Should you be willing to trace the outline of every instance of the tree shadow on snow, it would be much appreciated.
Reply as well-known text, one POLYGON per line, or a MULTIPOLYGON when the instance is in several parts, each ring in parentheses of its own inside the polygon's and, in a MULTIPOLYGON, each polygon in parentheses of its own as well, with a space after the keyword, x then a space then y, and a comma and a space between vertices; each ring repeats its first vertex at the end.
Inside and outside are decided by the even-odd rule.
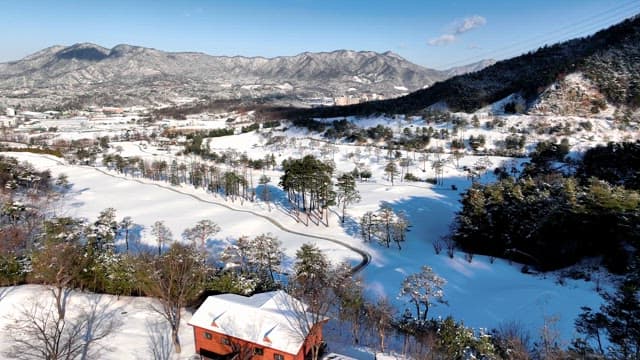
MULTIPOLYGON (((144 226, 134 223, 128 233, 129 251, 130 252, 135 254, 143 252, 148 252, 150 246, 146 244, 141 243, 141 236, 144 226)), ((122 253, 127 252, 126 247, 125 235, 124 231, 119 231, 116 237, 116 250, 122 253)), ((157 250, 157 246, 155 249, 157 250)))
POLYGON ((146 343, 147 347, 147 353, 143 356, 136 354, 136 359, 145 360, 150 358, 154 360, 171 360, 174 354, 174 349, 171 338, 171 333, 170 328, 166 321, 162 320, 158 320, 156 321, 147 321, 146 324, 147 339, 146 343))
POLYGON ((99 353, 111 351, 111 348, 107 344, 97 343, 96 342, 116 332, 123 324, 122 320, 118 317, 122 312, 122 307, 114 307, 115 299, 102 295, 90 296, 87 306, 83 310, 82 314, 79 320, 84 324, 84 331, 83 338, 84 342, 82 350, 82 359, 97 358, 99 353))
POLYGON ((344 222, 341 222, 341 226, 348 235, 353 237, 356 238, 361 238, 361 227, 358 219, 351 216, 346 216, 344 220, 344 222))
POLYGON ((15 291, 16 287, 12 287, 0 287, 0 302, 8 296, 11 292, 15 291))

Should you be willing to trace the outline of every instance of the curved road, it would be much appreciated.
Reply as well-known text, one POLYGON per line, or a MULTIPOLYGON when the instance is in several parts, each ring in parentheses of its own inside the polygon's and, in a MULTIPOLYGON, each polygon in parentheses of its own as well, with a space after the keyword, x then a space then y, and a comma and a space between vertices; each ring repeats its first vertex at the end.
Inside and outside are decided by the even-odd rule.
MULTIPOLYGON (((371 260, 371 255, 367 252, 342 241, 332 238, 323 236, 304 233, 289 229, 274 219, 263 214, 258 213, 251 210, 235 208, 223 203, 211 200, 204 199, 196 195, 187 193, 176 189, 168 185, 164 185, 146 182, 141 180, 113 174, 104 170, 92 166, 80 165, 75 165, 84 168, 92 169, 110 177, 139 183, 145 185, 154 186, 183 195, 190 197, 200 202, 223 207, 231 211, 246 213, 266 220, 285 232, 303 237, 327 241, 331 242, 344 247, 360 255, 362 259, 361 262, 352 268, 352 274, 356 274, 367 266, 371 260)), ((46 155, 36 154, 55 162, 60 165, 71 166, 57 158, 46 155)))

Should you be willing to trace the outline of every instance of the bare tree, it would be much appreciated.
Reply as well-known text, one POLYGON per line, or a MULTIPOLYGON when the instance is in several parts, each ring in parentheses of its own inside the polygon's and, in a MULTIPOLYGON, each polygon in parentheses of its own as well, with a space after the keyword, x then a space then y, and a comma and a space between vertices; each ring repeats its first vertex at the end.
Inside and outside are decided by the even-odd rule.
POLYGON ((436 255, 439 255, 442 250, 444 247, 444 240, 442 238, 434 239, 432 244, 436 255))
POLYGON ((174 242, 168 252, 155 259, 149 277, 144 285, 146 292, 152 296, 158 299, 159 305, 153 305, 153 309, 163 316, 167 321, 171 330, 171 337, 176 353, 181 353, 181 346, 178 334, 181 320, 181 310, 203 290, 207 270, 200 254, 194 247, 174 242))
POLYGON ((226 338, 232 353, 237 354, 232 358, 235 360, 250 360, 254 358, 255 354, 254 346, 246 342, 239 341, 231 337, 226 338))
POLYGON ((11 358, 28 360, 35 359, 60 360, 97 358, 104 346, 99 346, 99 341, 107 337, 119 327, 121 323, 115 319, 116 309, 111 308, 109 304, 102 303, 102 297, 95 298, 74 316, 66 316, 62 317, 55 299, 38 297, 30 300, 19 312, 17 317, 7 326, 6 331, 13 345, 4 353, 11 358))
POLYGON ((70 293, 72 286, 78 281, 78 277, 85 265, 86 258, 79 244, 66 242, 58 243, 49 242, 44 244, 40 251, 34 253, 32 257, 32 273, 36 282, 40 282, 46 285, 49 285, 49 289, 55 300, 56 312, 59 319, 64 320, 66 312, 67 299, 70 293))
POLYGON ((394 317, 394 310, 387 298, 380 298, 375 304, 371 303, 366 305, 367 320, 371 328, 375 330, 378 338, 380 351, 384 353, 386 346, 386 339, 388 334, 391 330, 394 317))
POLYGON ((14 322, 7 326, 6 331, 11 340, 12 345, 5 353, 8 357, 18 359, 46 359, 51 360, 80 358, 83 347, 82 339, 83 331, 77 323, 71 323, 60 317, 57 307, 54 302, 32 299, 30 307, 26 307, 21 310, 14 322))
MULTIPOLYGON (((322 325, 328 320, 327 314, 333 305, 333 296, 329 288, 323 288, 316 292, 316 300, 311 304, 307 304, 293 297, 286 297, 281 305, 282 310, 294 315, 289 324, 294 332, 291 334, 298 338, 299 342, 305 342, 310 345, 310 360, 318 360, 323 344, 321 336, 322 325)), ((295 290, 289 289, 290 292, 295 293, 295 290)), ((305 354, 306 359, 309 354, 305 354)))
POLYGON ((566 355, 562 349, 561 339, 557 324, 559 320, 559 316, 549 316, 545 315, 543 325, 540 331, 540 337, 539 341, 536 345, 536 352, 541 359, 550 360, 556 360, 565 359, 566 355))
POLYGON ((507 359, 520 360, 526 360, 530 359, 531 341, 531 337, 524 324, 517 321, 507 321, 498 325, 498 326, 493 332, 493 336, 498 349, 501 353, 508 354, 507 359))

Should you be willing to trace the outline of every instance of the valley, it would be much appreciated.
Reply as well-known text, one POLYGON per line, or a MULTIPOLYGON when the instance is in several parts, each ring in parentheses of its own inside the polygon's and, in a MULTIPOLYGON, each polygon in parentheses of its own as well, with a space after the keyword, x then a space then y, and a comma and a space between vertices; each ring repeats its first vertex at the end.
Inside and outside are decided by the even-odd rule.
MULTIPOLYGON (((558 359, 636 359, 640 353, 640 64, 640 17, 633 15, 584 35, 497 60, 480 60, 436 70, 413 63, 394 51, 306 51, 287 56, 218 55, 123 44, 106 47, 88 42, 50 46, 16 61, 0 62, 0 243, 0 359, 198 359, 273 360, 558 359)), ((477 14, 453 21, 425 43, 447 54, 446 46, 477 50, 471 33, 489 26, 487 18, 477 14)), ((606 11, 625 13, 632 3, 606 11)), ((304 35, 289 30, 290 41, 304 35)))

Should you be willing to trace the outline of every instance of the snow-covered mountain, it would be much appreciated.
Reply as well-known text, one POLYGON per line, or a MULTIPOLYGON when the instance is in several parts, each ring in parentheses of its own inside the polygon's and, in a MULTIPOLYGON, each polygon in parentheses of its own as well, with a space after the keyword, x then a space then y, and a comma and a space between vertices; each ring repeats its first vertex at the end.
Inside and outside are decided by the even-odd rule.
POLYGON ((306 52, 298 55, 270 58, 233 56, 211 56, 206 54, 189 52, 172 53, 149 48, 127 45, 119 45, 109 49, 90 43, 82 43, 69 46, 53 46, 28 56, 22 60, 0 64, 0 90, 9 97, 16 95, 32 99, 45 98, 72 99, 79 96, 99 101, 104 97, 108 101, 135 96, 147 97, 207 95, 222 98, 278 96, 287 95, 305 97, 356 95, 375 93, 387 98, 423 88, 453 75, 476 68, 441 71, 426 68, 412 63, 392 52, 379 53, 368 51, 341 50, 316 53, 306 52))

